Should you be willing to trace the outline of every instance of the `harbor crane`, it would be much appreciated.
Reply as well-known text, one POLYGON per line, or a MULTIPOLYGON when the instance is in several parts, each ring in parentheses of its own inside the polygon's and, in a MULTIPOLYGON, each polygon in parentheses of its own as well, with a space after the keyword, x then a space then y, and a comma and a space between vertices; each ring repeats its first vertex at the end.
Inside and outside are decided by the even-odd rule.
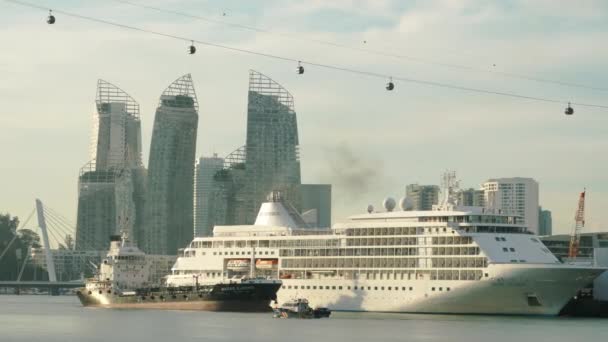
POLYGON ((578 254, 580 243, 580 235, 585 223, 584 214, 586 189, 580 193, 577 210, 575 216, 575 224, 572 233, 569 246, 569 252, 568 254, 569 258, 575 259, 578 254))

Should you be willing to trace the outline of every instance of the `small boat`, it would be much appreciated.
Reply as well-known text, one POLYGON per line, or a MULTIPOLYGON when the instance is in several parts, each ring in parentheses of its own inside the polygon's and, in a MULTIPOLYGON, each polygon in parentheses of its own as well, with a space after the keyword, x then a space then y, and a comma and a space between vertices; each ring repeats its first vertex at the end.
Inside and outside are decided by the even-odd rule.
POLYGON ((303 298, 297 298, 286 302, 281 306, 273 308, 273 317, 278 318, 299 318, 303 319, 318 318, 329 318, 331 311, 327 308, 311 308, 307 299, 303 298))

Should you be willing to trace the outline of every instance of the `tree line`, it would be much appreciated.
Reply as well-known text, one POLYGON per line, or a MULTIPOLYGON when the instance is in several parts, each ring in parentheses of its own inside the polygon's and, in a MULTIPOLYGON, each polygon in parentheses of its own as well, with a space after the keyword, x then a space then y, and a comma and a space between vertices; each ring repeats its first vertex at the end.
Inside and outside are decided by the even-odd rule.
MULTIPOLYGON (((2 256, 0 260, 0 280, 8 281, 17 279, 27 255, 31 248, 41 248, 41 243, 40 236, 35 232, 29 229, 23 229, 17 230, 19 225, 19 221, 18 217, 13 217, 9 214, 0 214, 0 255, 2 256)), ((46 270, 41 267, 34 264, 30 260, 26 265, 21 278, 22 281, 35 280, 48 280, 48 275, 46 270)))

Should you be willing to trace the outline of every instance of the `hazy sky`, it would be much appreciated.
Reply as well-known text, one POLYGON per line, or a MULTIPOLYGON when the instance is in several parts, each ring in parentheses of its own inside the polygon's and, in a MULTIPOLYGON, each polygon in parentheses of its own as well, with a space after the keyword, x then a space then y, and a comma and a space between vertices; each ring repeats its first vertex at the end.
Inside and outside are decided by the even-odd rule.
MULTIPOLYGON (((553 211, 555 232, 570 232, 578 194, 586 186, 588 191, 587 230, 608 229, 608 110, 577 107, 573 117, 563 115, 564 105, 478 94, 398 81, 394 92, 384 90, 385 80, 307 66, 305 75, 295 75, 296 64, 201 46, 193 57, 186 54, 187 43, 58 15, 55 26, 45 24, 46 12, 0 1, 0 211, 24 217, 32 210, 36 196, 73 221, 76 217, 78 169, 89 160, 90 139, 97 79, 102 78, 122 88, 140 102, 146 165, 154 113, 160 93, 177 77, 191 72, 200 104, 197 155, 227 154, 245 143, 248 68, 258 70, 285 86, 295 98, 301 146, 302 173, 304 183, 333 183, 334 220, 364 211, 369 202, 379 207, 384 196, 402 197, 405 185, 413 182, 437 184, 443 169, 455 169, 465 187, 476 187, 489 177, 534 177, 540 184, 541 205, 553 211)), ((60 1, 56 0, 31 1, 41 5, 172 34, 299 59, 399 76, 582 103, 608 104, 608 91, 575 88, 500 76, 499 71, 608 89, 608 1, 473 1, 338 0, 144 1, 150 5, 293 35, 300 39, 289 39, 279 34, 258 33, 139 8, 109 0, 60 1), (318 44, 310 40, 321 40, 413 58, 399 59, 318 44), (427 64, 419 60, 495 71, 490 73, 427 64)))

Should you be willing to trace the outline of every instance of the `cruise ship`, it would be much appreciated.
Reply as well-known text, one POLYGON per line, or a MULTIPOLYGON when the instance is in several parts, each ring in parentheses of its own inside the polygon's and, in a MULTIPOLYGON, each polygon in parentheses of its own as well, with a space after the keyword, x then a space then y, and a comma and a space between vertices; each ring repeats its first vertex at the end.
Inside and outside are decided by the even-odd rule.
POLYGON ((527 230, 520 217, 497 210, 475 207, 457 207, 448 190, 441 204, 428 211, 408 211, 404 201, 400 202, 401 210, 395 210, 395 200, 385 200, 385 212, 376 212, 370 207, 368 213, 351 217, 345 222, 336 224, 330 229, 308 228, 295 209, 277 191, 270 194, 267 202, 262 204, 254 225, 215 226, 212 237, 195 238, 180 254, 167 280, 169 286, 192 286, 193 276, 210 281, 234 277, 255 270, 256 276, 282 280, 282 285, 277 295, 279 304, 294 298, 307 298, 312 307, 325 307, 337 311, 473 314, 538 315, 557 315, 579 289, 589 284, 605 269, 562 264, 538 238, 527 230))

